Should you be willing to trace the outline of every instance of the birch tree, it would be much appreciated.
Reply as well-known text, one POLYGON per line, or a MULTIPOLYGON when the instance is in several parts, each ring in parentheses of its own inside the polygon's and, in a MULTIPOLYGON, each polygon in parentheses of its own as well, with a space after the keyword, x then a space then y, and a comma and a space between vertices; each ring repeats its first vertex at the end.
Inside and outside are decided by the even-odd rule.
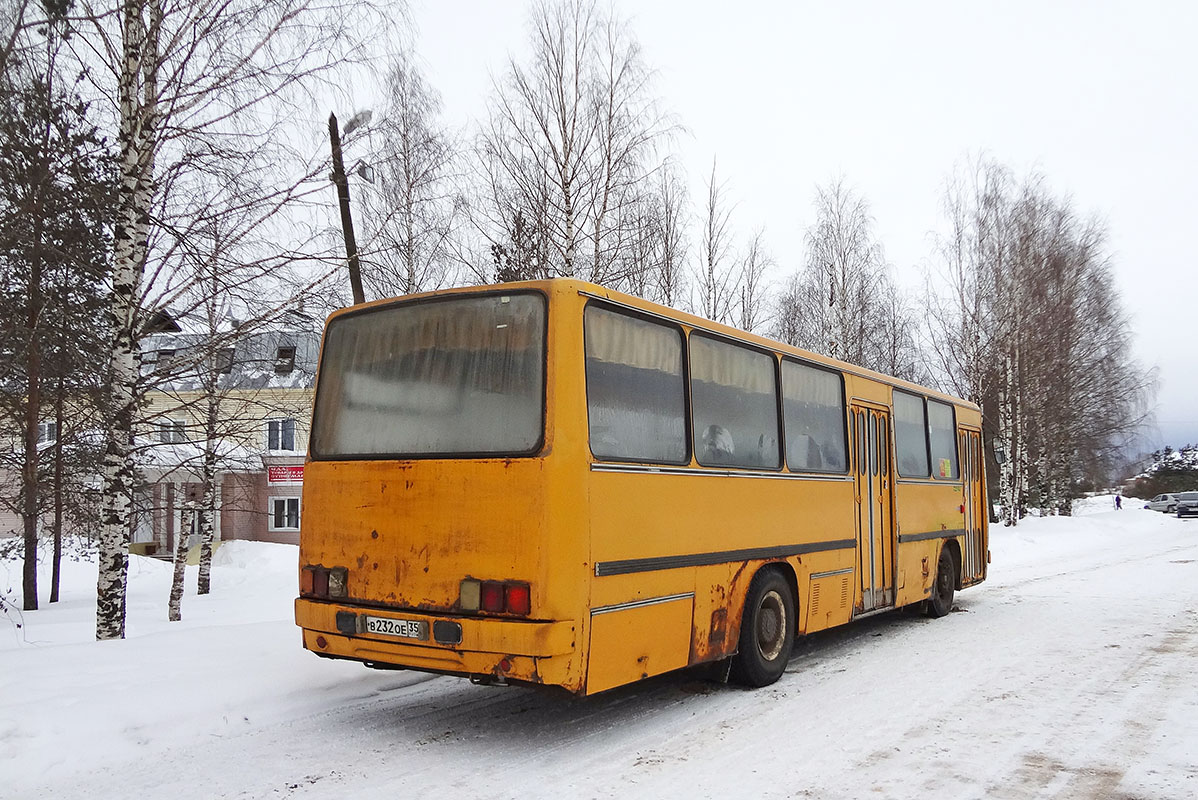
POLYGON ((767 308, 765 278, 766 274, 775 264, 773 257, 766 248, 763 231, 759 229, 751 237, 738 266, 737 297, 737 307, 734 324, 743 330, 757 333, 767 322, 767 308))
POLYGON ((1154 384, 1153 374, 1139 368, 1130 355, 1130 330, 1111 280, 1104 224, 1079 218, 1068 200, 1052 196, 1039 174, 1017 183, 1006 168, 991 160, 979 160, 959 171, 949 183, 945 204, 951 231, 940 247, 940 280, 928 285, 929 343, 945 386, 983 406, 985 424, 999 461, 994 494, 1002 507, 1004 524, 1015 525, 1033 505, 1045 514, 1068 514, 1081 482, 1105 471, 1143 422, 1154 384))
MULTIPOLYGON (((130 445, 139 399, 138 342, 149 314, 181 291, 177 253, 207 219, 233 209, 256 209, 242 235, 260 234, 284 211, 304 202, 307 192, 327 188, 311 180, 324 171, 324 164, 290 146, 294 120, 307 118, 302 100, 359 49, 361 38, 387 28, 366 3, 330 5, 304 0, 173 3, 166 0, 130 0, 109 4, 93 1, 78 4, 76 50, 101 95, 114 99, 120 182, 115 211, 110 360, 112 417, 103 471, 105 506, 99 537, 100 566, 97 589, 97 638, 123 637, 127 546, 134 473, 130 445), (263 187, 247 195, 220 194, 208 204, 197 203, 195 191, 208 176, 239 177, 236 185, 263 187)), ((285 252, 275 256, 284 263, 295 253, 285 252)))
POLYGON ((731 207, 727 204, 727 183, 717 181, 715 160, 707 184, 706 201, 702 210, 701 225, 697 243, 697 259, 695 274, 696 307, 700 315, 717 322, 731 323, 737 296, 737 283, 732 244, 732 231, 730 227, 731 207))
POLYGON ((688 215, 688 201, 686 189, 680 172, 672 162, 666 162, 657 173, 656 190, 652 198, 658 211, 653 216, 656 225, 655 238, 655 257, 653 263, 653 273, 649 282, 651 287, 648 298, 668 306, 676 306, 684 295, 686 290, 685 282, 688 245, 686 234, 688 215))
POLYGON ((841 180, 837 179, 816 193, 816 220, 806 233, 806 262, 803 269, 789 281, 781 297, 775 328, 779 336, 790 343, 836 358, 906 378, 918 378, 920 358, 914 334, 913 318, 904 298, 895 285, 881 247, 873 232, 874 223, 867 202, 841 180))
POLYGON ((530 267, 539 274, 583 277, 619 286, 627 277, 624 249, 634 245, 629 229, 640 196, 658 160, 654 149, 674 128, 652 94, 652 74, 626 24, 591 0, 536 3, 531 13, 531 57, 527 64, 511 59, 504 75, 495 82, 488 114, 476 147, 483 188, 473 210, 475 228, 503 252, 526 249, 509 238, 515 232, 545 244, 545 259, 530 267))
POLYGON ((371 135, 380 141, 372 150, 369 163, 376 177, 374 188, 363 190, 362 215, 367 227, 366 245, 363 249, 363 282, 375 298, 409 294, 446 285, 453 281, 454 247, 451 238, 459 221, 459 202, 454 184, 456 148, 453 138, 440 124, 441 97, 424 79, 409 52, 395 55, 386 77, 383 117, 371 135))

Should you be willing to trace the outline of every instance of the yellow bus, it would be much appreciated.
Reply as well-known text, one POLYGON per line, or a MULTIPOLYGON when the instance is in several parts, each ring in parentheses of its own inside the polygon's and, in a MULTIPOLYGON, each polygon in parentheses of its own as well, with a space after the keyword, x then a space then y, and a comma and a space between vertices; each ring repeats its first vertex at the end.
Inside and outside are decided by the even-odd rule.
POLYGON ((734 680, 756 687, 776 681, 786 667, 796 637, 890 609, 921 604, 932 617, 948 613, 956 590, 985 580, 989 555, 979 408, 959 399, 578 280, 557 279, 443 291, 371 303, 334 312, 324 334, 302 501, 300 596, 294 605, 305 648, 325 657, 468 677, 480 683, 548 684, 585 696, 677 669, 703 664, 727 665, 734 680))

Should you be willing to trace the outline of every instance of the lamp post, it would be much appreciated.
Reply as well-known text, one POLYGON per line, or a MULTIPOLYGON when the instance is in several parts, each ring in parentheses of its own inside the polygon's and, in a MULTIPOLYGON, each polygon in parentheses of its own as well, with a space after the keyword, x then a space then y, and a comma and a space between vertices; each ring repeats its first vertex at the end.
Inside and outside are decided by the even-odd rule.
MULTIPOLYGON (((331 177, 337 188, 343 232, 353 301, 354 305, 364 303, 364 294, 361 279, 359 261, 350 208, 348 182, 343 163, 340 135, 336 115, 331 113, 329 119, 329 130, 332 153, 333 171, 331 177)), ((371 114, 368 110, 357 114, 346 124, 346 134, 370 120, 371 114)))

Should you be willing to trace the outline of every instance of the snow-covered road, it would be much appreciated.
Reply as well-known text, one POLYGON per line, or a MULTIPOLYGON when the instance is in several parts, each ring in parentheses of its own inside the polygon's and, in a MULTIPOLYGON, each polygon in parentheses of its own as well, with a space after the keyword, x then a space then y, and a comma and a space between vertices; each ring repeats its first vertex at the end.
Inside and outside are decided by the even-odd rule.
MULTIPOLYGON (((957 613, 935 621, 899 612, 801 640, 786 675, 774 686, 753 692, 677 674, 582 701, 525 689, 475 687, 466 682, 320 660, 299 649, 298 632, 289 621, 295 553, 281 546, 233 544, 222 549, 214 580, 216 596, 184 598, 184 623, 165 624, 166 566, 139 562, 130 594, 130 640, 90 643, 88 567, 73 566, 62 605, 27 615, 21 632, 0 621, 0 797, 325 798, 467 797, 1136 798, 1198 798, 1198 523, 1138 509, 1112 511, 1071 518, 1028 520, 1014 530, 993 530, 991 579, 957 596, 957 613)), ((0 564, 0 587, 18 581, 19 568, 0 564)))

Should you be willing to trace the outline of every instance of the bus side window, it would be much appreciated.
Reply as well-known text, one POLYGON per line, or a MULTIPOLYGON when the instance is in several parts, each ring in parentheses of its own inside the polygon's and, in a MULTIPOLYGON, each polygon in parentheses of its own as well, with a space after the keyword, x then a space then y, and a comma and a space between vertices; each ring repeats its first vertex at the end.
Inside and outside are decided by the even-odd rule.
POLYGON ((916 478, 928 478, 930 473, 927 439, 926 415, 923 398, 896 390, 893 395, 896 460, 898 472, 901 477, 916 478))
POLYGON ((787 465, 791 470, 800 471, 846 472, 846 454, 844 394, 841 374, 783 359, 782 369, 787 465))
POLYGON ((584 314, 588 416, 591 451, 596 458, 682 464, 689 460, 686 432, 682 337, 680 329, 613 311, 596 305, 588 305, 584 314))
POLYGON ((705 466, 729 466, 772 469, 780 466, 779 431, 774 356, 698 334, 691 334, 690 342, 691 389, 693 424, 697 460, 705 466))
POLYGON ((940 479, 956 480, 958 476, 958 455, 956 445, 954 411, 952 406, 945 403, 928 400, 928 414, 929 436, 933 470, 933 476, 940 479))

